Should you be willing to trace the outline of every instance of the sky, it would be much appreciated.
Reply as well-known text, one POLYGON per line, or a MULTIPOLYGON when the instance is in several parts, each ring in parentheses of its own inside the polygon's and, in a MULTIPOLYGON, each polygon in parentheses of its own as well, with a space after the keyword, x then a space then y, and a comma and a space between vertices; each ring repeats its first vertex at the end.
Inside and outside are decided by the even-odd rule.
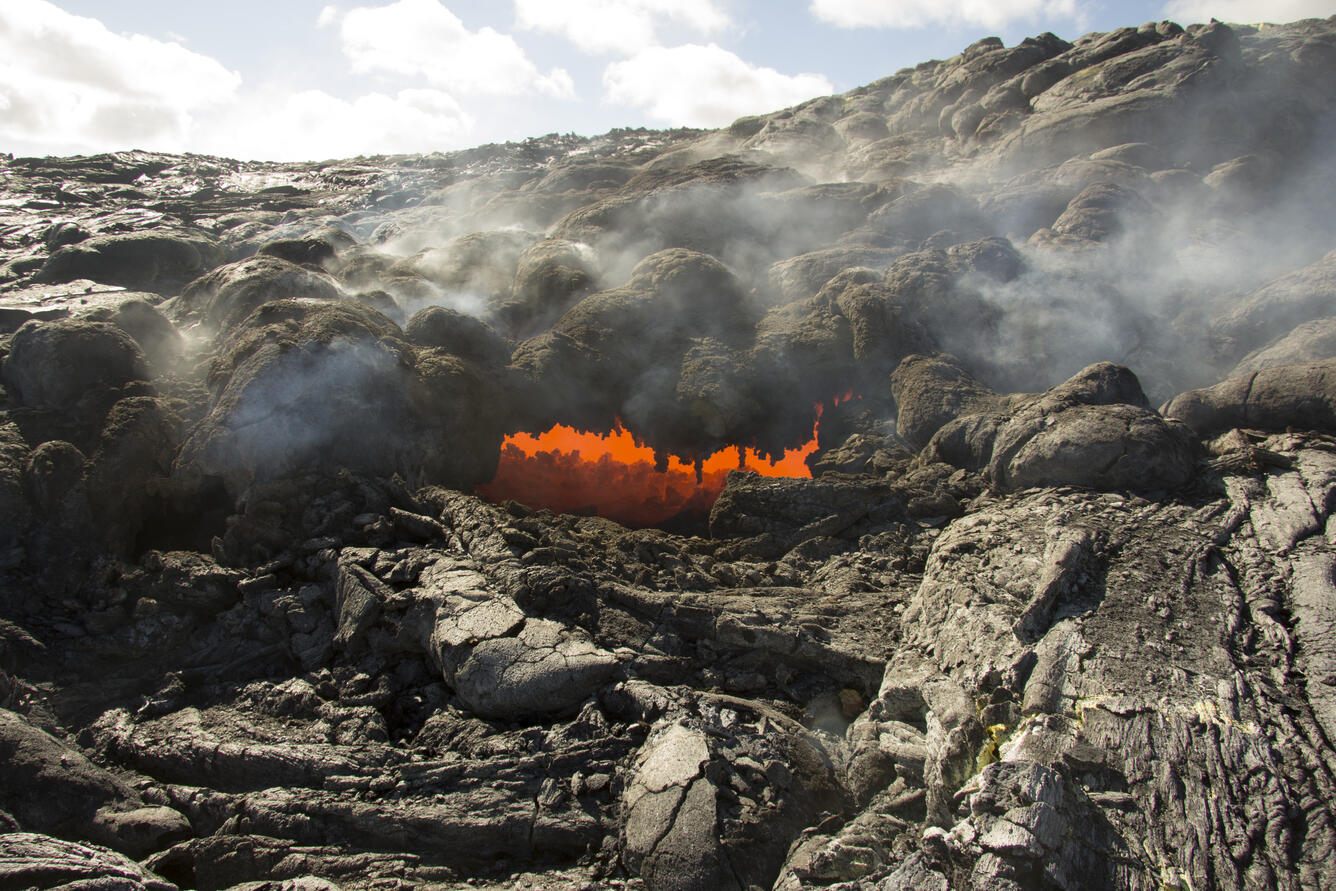
POLYGON ((373 154, 444 151, 559 132, 595 135, 616 127, 719 127, 743 115, 769 112, 821 95, 842 92, 929 59, 947 58, 983 36, 997 35, 1008 45, 1049 30, 1071 41, 1085 33, 1169 18, 1185 25, 1195 21, 1276 22, 1336 14, 1336 0, 678 0, 367 0, 331 4, 325 0, 230 0, 224 5, 166 0, 0 0, 0 151, 20 155, 66 155, 132 149, 211 154, 249 160, 321 160, 373 154))

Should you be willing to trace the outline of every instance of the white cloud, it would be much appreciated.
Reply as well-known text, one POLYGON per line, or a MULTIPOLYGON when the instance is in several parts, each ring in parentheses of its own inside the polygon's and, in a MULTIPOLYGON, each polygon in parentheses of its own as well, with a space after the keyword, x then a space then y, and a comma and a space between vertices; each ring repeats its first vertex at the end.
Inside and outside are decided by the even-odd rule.
POLYGON ((0 6, 0 105, 6 112, 0 123, 0 138, 14 146, 42 146, 48 152, 102 151, 109 142, 120 147, 138 146, 171 150, 184 148, 198 114, 234 99, 242 78, 215 60, 172 43, 136 34, 115 34, 95 19, 71 15, 45 0, 5 0, 0 6))
POLYGON ((166 151, 195 151, 252 159, 292 160, 317 159, 384 152, 422 152, 460 147, 475 124, 451 94, 435 89, 405 89, 396 93, 372 92, 346 100, 320 91, 293 93, 281 88, 242 91, 242 78, 215 60, 175 44, 136 34, 115 34, 95 19, 70 15, 45 0, 0 0, 0 149, 32 154, 66 154, 138 148, 166 151))
POLYGON ((812 0, 810 10, 818 19, 840 27, 853 28, 862 27, 917 28, 932 25, 974 26, 999 29, 1016 22, 1055 18, 1078 19, 1083 15, 1078 0, 812 0))
POLYGON ((629 55, 659 42, 657 32, 664 24, 677 24, 704 35, 717 33, 729 25, 729 17, 715 0, 566 0, 560 3, 549 0, 514 0, 518 27, 561 34, 586 53, 606 52, 629 55))
POLYGON ((317 18, 316 24, 318 28, 328 27, 336 22, 339 15, 339 10, 336 6, 330 5, 326 5, 321 10, 317 18))
POLYGON ((751 65, 732 53, 712 44, 645 49, 632 58, 608 64, 603 77, 606 101, 646 108, 651 115, 674 126, 721 127, 744 115, 771 111, 834 91, 826 77, 815 74, 785 75, 773 69, 751 65))
POLYGON ((399 0, 383 7, 357 7, 343 15, 340 32, 343 51, 351 61, 354 73, 382 73, 424 79, 433 86, 461 94, 515 95, 536 92, 567 98, 575 92, 569 73, 557 68, 543 76, 513 38, 486 27, 470 32, 459 18, 437 0, 399 0))
POLYGON ((1193 22, 1206 22, 1213 17, 1219 20, 1237 22, 1265 22, 1281 23, 1307 18, 1326 18, 1336 13, 1336 3, 1331 0, 1172 0, 1165 5, 1165 15, 1186 24, 1193 22))
POLYGON ((318 91, 263 93, 236 107, 232 114, 219 118, 199 139, 210 146, 208 152, 246 159, 265 160, 313 160, 393 152, 427 152, 459 147, 475 123, 450 94, 430 89, 405 89, 393 95, 370 93, 349 101, 318 91))

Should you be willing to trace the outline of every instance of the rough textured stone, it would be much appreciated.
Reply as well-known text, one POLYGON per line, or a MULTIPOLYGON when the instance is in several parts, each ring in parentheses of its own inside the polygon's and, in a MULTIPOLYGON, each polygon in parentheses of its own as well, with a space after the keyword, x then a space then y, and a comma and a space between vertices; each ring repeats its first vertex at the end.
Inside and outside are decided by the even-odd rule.
POLYGON ((182 286, 223 262, 223 254, 216 241, 201 233, 145 232, 131 234, 95 236, 57 249, 46 261, 35 277, 38 282, 60 283, 86 278, 106 284, 173 294, 182 286))
POLYGON ((1274 339, 1286 335, 1302 323, 1329 316, 1336 303, 1336 250, 1311 265, 1281 277, 1245 297, 1213 322, 1214 331, 1231 340, 1238 355, 1260 348, 1274 339))
POLYGON ((265 303, 277 300, 306 300, 331 301, 339 299, 341 290, 330 276, 292 263, 279 257, 259 256, 222 266, 192 282, 181 294, 177 310, 188 319, 198 320, 215 329, 236 325, 255 309, 265 303))
MULTIPOLYGON (((713 131, 624 129, 429 154, 281 164, 131 152, 75 158, 0 158, 0 516, 0 886, 230 889, 502 888, 574 889, 1325 888, 1336 883, 1333 531, 1336 456, 1325 331, 1336 178, 1330 159, 1336 24, 1312 19, 1265 27, 1159 22, 1076 38, 982 39, 955 55, 713 131), (466 491, 492 477, 503 435, 559 424, 627 432, 647 446, 643 482, 699 461, 701 490, 683 502, 633 488, 619 468, 570 502, 692 503, 653 529, 545 509, 523 477, 499 505, 466 491), (164 219, 189 220, 235 262, 176 267, 159 237, 164 219), (773 456, 802 445, 785 478, 716 470, 747 449, 773 456), (111 264, 58 284, 75 257, 111 264), (121 275, 159 293, 135 295, 107 282, 121 275)), ((576 466, 539 449, 538 467, 576 466)))
POLYGON ((1255 350, 1244 357, 1228 376, 1232 377, 1276 366, 1303 364, 1336 358, 1336 319, 1326 318, 1306 322, 1296 326, 1290 333, 1261 349, 1255 350))
POLYGON ((252 480, 282 479, 317 464, 465 484, 482 481, 494 473, 495 455, 471 442, 476 437, 500 443, 496 387, 467 360, 434 349, 418 354, 388 318, 354 305, 285 301, 265 305, 236 330, 213 364, 216 394, 208 416, 185 443, 176 463, 195 472, 222 477, 236 492, 252 480), (386 441, 387 430, 398 434, 386 441))
POLYGON ((7 389, 24 404, 35 408, 70 409, 87 396, 97 397, 99 392, 122 387, 130 382, 147 380, 149 373, 144 354, 134 340, 118 327, 104 322, 89 322, 70 319, 45 322, 28 322, 14 334, 4 365, 4 380, 7 389))
POLYGON ((1307 429, 1331 430, 1336 424, 1336 394, 1332 391, 1336 382, 1336 361, 1326 360, 1319 362, 1271 367, 1233 377, 1211 387, 1183 393, 1169 401, 1163 409, 1164 416, 1182 421, 1204 438, 1235 427, 1248 427, 1277 432, 1292 427, 1307 429))
POLYGON ((180 813, 168 807, 146 807, 138 794, 109 772, 91 763, 83 754, 11 712, 0 710, 0 753, 3 757, 3 807, 26 831, 89 839, 135 857, 143 857, 190 833, 190 825, 180 813))
POLYGON ((918 354, 907 357, 897 367, 891 379, 891 390, 898 409, 897 433, 914 448, 922 448, 941 427, 960 416, 996 410, 1005 411, 1006 400, 976 380, 952 356, 930 356, 918 354))
POLYGON ((66 841, 39 834, 24 832, 11 832, 0 835, 0 880, 10 887, 99 889, 114 888, 129 891, 175 891, 177 885, 163 880, 126 857, 97 846, 66 841))

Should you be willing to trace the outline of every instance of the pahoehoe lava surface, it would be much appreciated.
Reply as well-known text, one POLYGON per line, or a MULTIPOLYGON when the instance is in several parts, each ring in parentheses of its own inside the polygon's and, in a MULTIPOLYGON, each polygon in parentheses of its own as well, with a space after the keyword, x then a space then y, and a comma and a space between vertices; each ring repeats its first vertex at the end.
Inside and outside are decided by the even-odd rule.
POLYGON ((869 85, 711 131, 617 130, 596 138, 549 137, 446 154, 279 165, 132 152, 81 158, 0 158, 0 888, 279 888, 1012 889, 1315 888, 1336 886, 1336 121, 1336 18, 1274 26, 1146 24, 1069 42, 1047 33, 1009 48, 993 38, 869 85), (562 424, 602 433, 620 424, 662 455, 691 460, 734 445, 776 455, 811 437, 813 404, 826 405, 809 479, 732 474, 712 511, 646 529, 479 498, 507 435, 562 424))

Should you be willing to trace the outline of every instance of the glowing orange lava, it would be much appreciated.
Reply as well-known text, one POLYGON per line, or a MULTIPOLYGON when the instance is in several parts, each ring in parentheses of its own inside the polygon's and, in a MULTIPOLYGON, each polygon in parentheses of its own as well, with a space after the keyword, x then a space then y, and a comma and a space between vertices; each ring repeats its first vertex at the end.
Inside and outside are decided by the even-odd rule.
POLYGON ((633 527, 653 526, 684 514, 704 516, 721 493, 728 471, 740 469, 775 477, 811 477, 805 459, 817 449, 817 426, 810 441, 798 448, 787 450, 782 458, 772 462, 753 449, 730 447, 714 453, 696 466, 670 456, 665 470, 656 470, 654 450, 639 443, 621 426, 606 434, 583 432, 561 424, 540 435, 517 433, 504 439, 496 478, 477 488, 477 494, 494 502, 511 499, 530 506, 570 513, 592 513, 633 527))

